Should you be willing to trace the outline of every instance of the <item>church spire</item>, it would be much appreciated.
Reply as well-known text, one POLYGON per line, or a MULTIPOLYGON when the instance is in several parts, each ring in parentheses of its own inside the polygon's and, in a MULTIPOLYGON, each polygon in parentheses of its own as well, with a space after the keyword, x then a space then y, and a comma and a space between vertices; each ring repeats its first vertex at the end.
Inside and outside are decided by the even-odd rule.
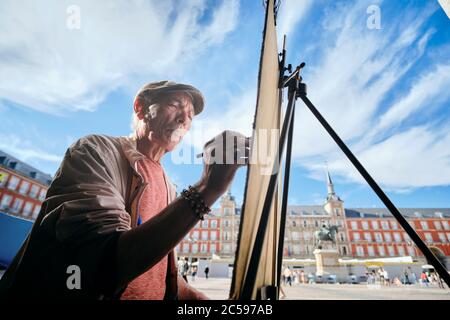
POLYGON ((334 189, 334 185, 331 179, 331 178, 328 168, 327 170, 327 182, 328 198, 329 198, 335 195, 334 189))

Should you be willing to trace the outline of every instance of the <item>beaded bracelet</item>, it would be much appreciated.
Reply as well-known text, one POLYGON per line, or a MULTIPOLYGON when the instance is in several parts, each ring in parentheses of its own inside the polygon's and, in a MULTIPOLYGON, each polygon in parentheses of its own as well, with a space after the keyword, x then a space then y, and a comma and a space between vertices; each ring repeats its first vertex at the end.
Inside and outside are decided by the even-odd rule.
POLYGON ((195 188, 190 185, 188 190, 184 189, 181 193, 181 197, 182 197, 186 200, 187 200, 191 207, 195 212, 200 219, 200 220, 204 220, 204 215, 210 213, 211 209, 206 205, 203 199, 199 193, 195 188))

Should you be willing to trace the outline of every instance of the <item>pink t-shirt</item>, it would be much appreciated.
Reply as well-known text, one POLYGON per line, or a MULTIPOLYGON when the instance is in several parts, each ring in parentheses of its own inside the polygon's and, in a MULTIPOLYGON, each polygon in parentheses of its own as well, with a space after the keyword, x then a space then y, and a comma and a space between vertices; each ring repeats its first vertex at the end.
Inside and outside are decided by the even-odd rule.
MULTIPOLYGON (((145 182, 149 183, 144 190, 139 205, 139 213, 141 217, 141 223, 144 223, 156 215, 167 206, 167 191, 162 167, 160 163, 147 158, 137 162, 138 171, 143 177, 145 182)), ((167 255, 150 269, 131 282, 121 297, 122 300, 163 300, 166 286, 165 282, 167 270, 167 255)))

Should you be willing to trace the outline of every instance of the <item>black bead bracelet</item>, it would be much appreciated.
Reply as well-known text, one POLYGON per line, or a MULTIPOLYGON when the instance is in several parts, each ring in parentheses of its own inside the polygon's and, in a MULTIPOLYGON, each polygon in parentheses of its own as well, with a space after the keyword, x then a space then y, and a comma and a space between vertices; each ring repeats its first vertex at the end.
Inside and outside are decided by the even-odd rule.
POLYGON ((204 215, 210 213, 211 209, 206 205, 203 199, 199 193, 195 188, 190 185, 188 190, 184 189, 181 193, 181 197, 185 199, 189 204, 196 214, 200 219, 200 220, 204 220, 204 215))

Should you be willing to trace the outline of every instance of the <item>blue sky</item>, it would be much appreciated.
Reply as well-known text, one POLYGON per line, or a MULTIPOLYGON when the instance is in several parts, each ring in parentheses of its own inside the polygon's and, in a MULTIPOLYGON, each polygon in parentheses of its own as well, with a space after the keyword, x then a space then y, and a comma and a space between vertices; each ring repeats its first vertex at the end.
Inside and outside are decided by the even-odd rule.
MULTIPOLYGON (((250 135, 255 105, 257 77, 264 13, 262 1, 126 1, 112 0, 107 5, 88 1, 51 1, 18 3, 14 1, 1 1, 0 6, 0 148, 51 175, 55 172, 67 147, 79 137, 93 133, 129 135, 133 95, 143 83, 165 79, 194 84, 205 93, 207 103, 204 112, 195 118, 192 130, 183 143, 198 151, 205 142, 226 128, 250 135), (80 29, 67 28, 69 5, 75 5, 80 11, 80 29)), ((303 77, 309 88, 308 95, 373 176, 383 187, 398 207, 450 207, 450 21, 436 1, 366 1, 284 0, 278 14, 278 37, 287 34, 288 61, 293 64, 306 61, 303 77), (380 7, 381 29, 367 28, 367 9, 371 4, 380 7)), ((339 194, 347 207, 382 207, 381 203, 299 100, 297 106, 290 197, 290 204, 321 204, 326 196, 325 169, 327 163, 339 194)), ((167 154, 163 162, 167 172, 181 189, 197 181, 203 167, 199 164, 175 164, 167 154)), ((232 193, 242 202, 246 169, 240 169, 232 186, 232 193)))

